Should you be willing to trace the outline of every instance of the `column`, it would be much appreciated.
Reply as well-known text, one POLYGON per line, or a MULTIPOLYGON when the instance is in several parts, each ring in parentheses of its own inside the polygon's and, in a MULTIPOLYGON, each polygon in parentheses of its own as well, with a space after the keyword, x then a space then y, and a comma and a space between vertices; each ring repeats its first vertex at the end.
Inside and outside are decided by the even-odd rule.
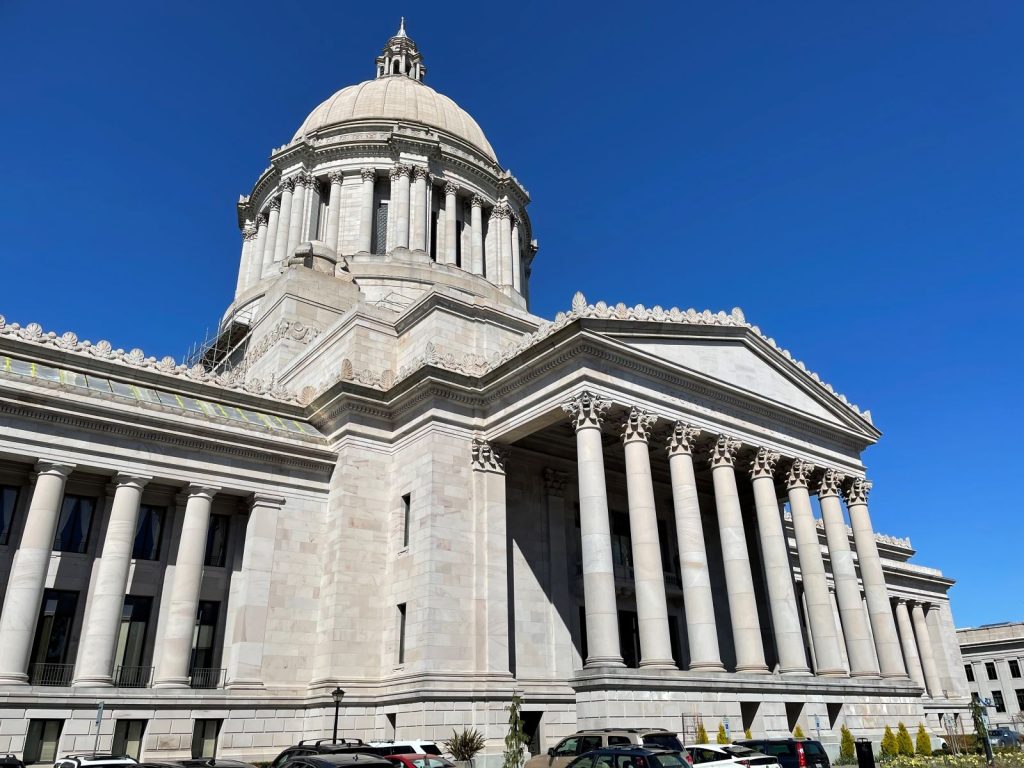
POLYGON ((95 573, 93 590, 88 603, 88 612, 84 620, 74 677, 74 686, 111 686, 113 665, 137 524, 143 487, 152 478, 119 473, 113 480, 114 491, 109 520, 101 554, 95 573))
POLYGON ((246 527, 237 601, 228 617, 231 642, 227 650, 226 687, 240 689, 263 688, 262 668, 271 579, 279 511, 285 502, 283 498, 258 493, 254 495, 246 527))
POLYGON ((396 164, 391 174, 396 199, 393 199, 394 211, 393 226, 395 234, 393 241, 393 247, 409 248, 410 240, 409 234, 410 214, 410 181, 411 167, 400 164, 396 164))
MULTIPOLYGON (((471 199, 472 257, 472 273, 479 275, 484 275, 483 238, 482 207, 483 201, 479 196, 473 195, 471 199)), ((488 278, 492 277, 488 274, 488 278)))
POLYGON ((496 283, 504 287, 512 284, 511 274, 512 270, 510 218, 511 214, 508 202, 503 202, 494 208, 495 214, 498 218, 498 228, 497 239, 498 243, 497 276, 496 283))
POLYGON ((564 494, 568 478, 566 472, 546 467, 543 474, 544 480, 547 520, 546 533, 549 548, 548 565, 548 587, 550 596, 549 619, 552 630, 549 654, 549 669, 555 679, 568 679, 573 673, 572 635, 569 622, 576 609, 575 603, 570 597, 568 574, 567 519, 564 494))
POLYGON ((362 168, 360 172, 361 179, 359 233, 358 252, 370 253, 372 244, 374 184, 377 172, 372 168, 362 168))
POLYGON ((656 417, 637 407, 632 407, 622 426, 633 567, 641 656, 640 667, 676 668, 672 655, 666 595, 648 442, 656 417))
POLYGON ((411 170, 413 176, 411 214, 411 237, 410 248, 414 250, 427 251, 427 219, 430 211, 426 208, 427 193, 427 181, 429 177, 429 173, 426 168, 416 167, 411 170))
POLYGON ((275 242, 273 262, 279 263, 285 260, 288 247, 289 232, 295 185, 295 177, 281 180, 280 186, 282 190, 278 225, 275 242))
POLYGON ((472 446, 473 487, 477 522, 475 550, 478 554, 476 579, 477 609, 476 619, 477 625, 476 635, 478 644, 478 670, 483 673, 510 675, 510 658, 508 612, 508 554, 505 455, 498 447, 486 441, 473 439, 472 446))
MULTIPOLYGON (((843 632, 840 614, 839 606, 834 588, 830 587, 830 599, 834 624, 839 644, 839 648, 842 660, 844 671, 849 675, 850 667, 849 658, 846 649, 846 641, 843 632)), ((865 610, 865 616, 867 615, 865 610)))
POLYGON ((278 235, 281 200, 275 198, 268 203, 268 219, 267 232, 262 255, 262 266, 260 274, 260 280, 272 274, 277 240, 278 235))
POLYGON ((39 613, 66 481, 75 465, 44 461, 36 464, 37 477, 28 510, 21 542, 13 557, 0 622, 0 685, 25 684, 28 679, 27 671, 39 613))
POLYGON ((267 214, 259 213, 256 220, 257 228, 257 233, 253 249, 250 255, 248 273, 246 281, 245 288, 250 287, 258 282, 262 276, 264 251, 266 247, 268 220, 267 214))
POLYGON ((811 463, 797 458, 788 470, 786 481, 809 621, 809 626, 816 664, 816 674, 824 676, 846 676, 821 551, 817 528, 810 503, 808 484, 815 467, 811 463))
POLYGON ((188 496, 176 560, 166 620, 167 624, 162 637, 162 651, 153 687, 189 687, 189 664, 204 564, 207 534, 213 497, 219 488, 194 484, 187 488, 188 496))
POLYGON ((846 476, 832 469, 826 469, 820 479, 817 492, 823 518, 840 619, 849 662, 850 674, 855 677, 879 677, 879 668, 868 626, 868 620, 862 600, 860 586, 849 541, 848 532, 839 497, 846 476))
POLYGON ((910 677, 915 684, 925 691, 924 695, 927 696, 925 676, 915 637, 907 602, 902 599, 897 599, 895 606, 895 611, 904 658, 910 677))
POLYGON ((248 280, 252 262, 256 259, 254 251, 257 232, 255 224, 250 220, 246 220, 243 230, 242 244, 239 267, 236 285, 236 297, 245 290, 248 284, 248 280))
MULTIPOLYGON (((447 182, 444 189, 445 193, 445 204, 444 241, 445 245, 444 264, 457 265, 457 200, 458 186, 451 182, 447 182)), ((467 269, 465 263, 462 268, 467 269)))
POLYGON ((612 403, 584 390, 561 407, 571 415, 576 434, 579 492, 582 561, 588 655, 585 667, 624 666, 620 652, 618 622, 601 431, 603 416, 612 403))
POLYGON ((487 229, 488 237, 484 244, 484 269, 488 281, 500 287, 501 281, 501 270, 499 252, 500 248, 499 244, 501 232, 501 227, 499 222, 500 212, 499 206, 494 206, 490 212, 487 229))
POLYGON ((690 659, 689 670, 694 671, 725 671, 721 660, 710 577, 692 456, 696 439, 700 433, 699 429, 677 420, 669 436, 667 448, 680 561, 690 659))
POLYGON ((512 269, 512 284, 513 288, 517 293, 521 292, 522 282, 521 249, 519 230, 519 218, 513 215, 511 225, 511 247, 512 269))
POLYGON ((886 585, 868 511, 867 498, 872 484, 862 478, 855 478, 845 487, 845 496, 854 535, 854 539, 881 675, 886 678, 905 678, 906 674, 886 585))
POLYGON ((736 672, 767 673, 768 669, 765 662, 752 576, 734 470, 735 459, 740 448, 739 442, 725 435, 719 435, 712 450, 711 465, 730 613, 736 654, 736 672))
POLYGON ((338 249, 340 216, 343 175, 342 171, 332 171, 328 177, 330 186, 325 237, 326 244, 336 252, 338 249))
POLYGON ((307 173, 303 172, 296 176, 288 227, 287 245, 283 258, 286 262, 294 253, 296 248, 304 240, 303 229, 307 188, 311 185, 312 179, 307 173))
POLYGON ((783 530, 774 478, 775 471, 780 455, 762 446, 754 456, 750 468, 762 555, 780 674, 810 674, 805 651, 789 556, 788 544, 783 530))
POLYGON ((943 698, 943 692, 939 673, 934 654, 930 635, 926 620, 924 605, 916 601, 911 607, 911 612, 921 664, 928 694, 932 699, 943 698))

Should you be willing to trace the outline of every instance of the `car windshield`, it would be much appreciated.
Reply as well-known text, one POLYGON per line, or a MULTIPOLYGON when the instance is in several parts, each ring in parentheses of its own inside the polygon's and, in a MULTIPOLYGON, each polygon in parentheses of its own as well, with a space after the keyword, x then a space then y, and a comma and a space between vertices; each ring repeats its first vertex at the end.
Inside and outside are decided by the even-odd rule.
POLYGON ((439 756, 442 754, 440 750, 436 745, 432 744, 423 744, 423 752, 430 755, 439 756))
POLYGON ((825 754, 822 746, 816 741, 806 741, 802 743, 806 754, 819 756, 825 754))
POLYGON ((727 745, 723 747, 723 751, 735 757, 741 757, 748 756, 755 753, 755 750, 750 749, 750 748, 738 745, 727 745))
POLYGON ((689 768, 689 763, 680 752, 669 752, 652 756, 652 761, 662 768, 689 768))
POLYGON ((667 733, 665 734, 646 734, 643 738, 643 742, 645 746, 656 746, 675 751, 683 750, 683 746, 676 735, 667 733))

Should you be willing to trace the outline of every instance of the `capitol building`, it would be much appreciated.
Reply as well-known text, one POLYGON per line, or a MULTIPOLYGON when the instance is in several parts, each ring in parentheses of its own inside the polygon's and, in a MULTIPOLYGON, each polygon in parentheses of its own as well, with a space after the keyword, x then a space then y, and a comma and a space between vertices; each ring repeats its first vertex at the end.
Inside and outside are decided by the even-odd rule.
POLYGON ((263 761, 302 738, 330 736, 340 686, 340 736, 369 739, 447 739, 455 728, 476 727, 499 756, 513 692, 521 694, 533 753, 580 728, 644 725, 684 732, 700 717, 709 732, 728 721, 731 734, 786 736, 795 728, 837 743, 841 726, 876 740, 886 725, 925 723, 934 734, 967 711, 969 691, 948 598, 953 579, 918 560, 909 540, 875 531, 869 510, 871 483, 860 455, 882 436, 870 418, 740 312, 595 304, 578 292, 553 319, 530 313, 530 270, 539 253, 525 186, 504 167, 474 117, 429 86, 424 56, 403 25, 377 57, 374 77, 331 94, 305 118, 236 206, 242 246, 236 287, 216 337, 184 363, 0 319, 0 748, 38 761, 93 748, 97 701, 105 702, 98 745, 153 760, 206 754, 263 761))

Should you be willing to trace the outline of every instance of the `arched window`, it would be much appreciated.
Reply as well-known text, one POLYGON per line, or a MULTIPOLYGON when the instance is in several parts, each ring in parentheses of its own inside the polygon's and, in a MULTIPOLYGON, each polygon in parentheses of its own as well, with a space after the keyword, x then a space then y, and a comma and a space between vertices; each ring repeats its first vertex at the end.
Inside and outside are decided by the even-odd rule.
POLYGON ((392 74, 400 74, 400 63, 401 63, 399 59, 395 59, 392 64, 392 74))

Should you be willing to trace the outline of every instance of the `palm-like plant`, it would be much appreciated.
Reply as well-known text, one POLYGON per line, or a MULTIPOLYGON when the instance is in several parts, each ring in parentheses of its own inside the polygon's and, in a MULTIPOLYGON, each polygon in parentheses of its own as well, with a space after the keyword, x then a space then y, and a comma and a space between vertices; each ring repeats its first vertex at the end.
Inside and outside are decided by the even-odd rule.
POLYGON ((485 747, 485 738, 475 729, 466 728, 460 733, 453 729, 453 737, 444 742, 444 747, 456 761, 470 761, 485 747))

